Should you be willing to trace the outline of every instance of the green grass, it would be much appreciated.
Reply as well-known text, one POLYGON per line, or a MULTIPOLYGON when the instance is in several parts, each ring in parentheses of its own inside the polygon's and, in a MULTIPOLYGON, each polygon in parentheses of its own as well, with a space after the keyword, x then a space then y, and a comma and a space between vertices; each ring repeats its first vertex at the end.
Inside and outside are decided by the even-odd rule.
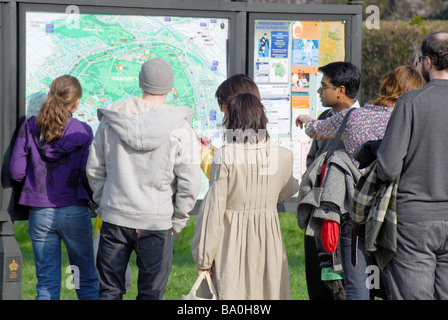
MULTIPOLYGON (((182 231, 179 238, 174 241, 174 247, 173 264, 166 290, 164 296, 163 300, 177 300, 181 298, 182 294, 188 293, 197 277, 197 270, 192 257, 190 246, 194 231, 197 216, 192 216, 189 220, 186 227, 182 231)), ((279 213, 281 227, 289 263, 291 290, 291 298, 294 300, 308 300, 308 296, 306 286, 304 260, 303 237, 304 231, 298 228, 295 213, 279 213)), ((16 221, 15 226, 16 238, 23 252, 22 295, 22 300, 31 300, 35 299, 36 293, 35 289, 37 280, 35 276, 34 258, 31 243, 28 234, 28 221, 16 221)), ((66 287, 64 282, 70 274, 65 274, 65 270, 69 263, 67 254, 63 244, 62 257, 62 279, 61 300, 76 300, 77 298, 75 291, 66 287)), ((124 300, 135 300, 137 293, 137 288, 136 281, 138 273, 138 269, 135 262, 135 253, 133 253, 130 261, 132 285, 130 291, 125 294, 124 300)), ((95 218, 92 221, 93 228, 95 225, 95 218)))

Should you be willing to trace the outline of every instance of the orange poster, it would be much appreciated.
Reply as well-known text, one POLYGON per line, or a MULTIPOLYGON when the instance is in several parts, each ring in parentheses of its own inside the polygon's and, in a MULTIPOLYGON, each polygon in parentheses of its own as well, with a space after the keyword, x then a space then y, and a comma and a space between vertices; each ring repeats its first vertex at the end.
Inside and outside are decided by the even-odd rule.
POLYGON ((294 23, 293 28, 293 38, 296 39, 319 39, 319 23, 316 21, 298 21, 294 23))
POLYGON ((307 95, 292 95, 292 108, 295 109, 304 109, 309 108, 309 96, 307 95))

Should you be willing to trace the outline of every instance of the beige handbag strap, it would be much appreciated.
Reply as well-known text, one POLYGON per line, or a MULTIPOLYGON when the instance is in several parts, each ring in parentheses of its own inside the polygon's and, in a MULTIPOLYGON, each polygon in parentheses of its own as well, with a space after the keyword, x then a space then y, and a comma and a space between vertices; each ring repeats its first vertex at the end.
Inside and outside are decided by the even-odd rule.
POLYGON ((212 281, 211 280, 210 275, 208 271, 202 271, 195 283, 190 291, 192 294, 196 295, 196 293, 205 277, 207 281, 208 286, 210 291, 214 296, 215 297, 217 297, 217 293, 212 281))

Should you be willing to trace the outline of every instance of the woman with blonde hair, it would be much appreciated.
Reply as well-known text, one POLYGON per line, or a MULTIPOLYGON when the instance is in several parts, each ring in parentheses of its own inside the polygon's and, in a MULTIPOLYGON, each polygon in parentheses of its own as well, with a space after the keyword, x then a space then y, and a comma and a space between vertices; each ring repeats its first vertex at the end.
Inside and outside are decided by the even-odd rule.
POLYGON ((379 92, 378 98, 368 103, 389 107, 393 107, 398 99, 402 93, 411 90, 418 89, 425 85, 425 81, 418 71, 410 66, 399 66, 391 73, 383 77, 380 87, 379 92))
POLYGON ((53 80, 48 95, 41 107, 39 114, 26 120, 20 128, 11 156, 10 172, 12 179, 24 183, 18 203, 29 207, 29 234, 32 242, 37 280, 37 300, 56 300, 60 298, 61 278, 61 239, 65 242, 71 267, 76 268, 73 275, 75 288, 79 299, 94 300, 98 298, 98 283, 94 261, 92 227, 88 205, 91 195, 85 171, 89 149, 93 136, 92 129, 86 124, 72 117, 78 106, 82 95, 81 85, 75 77, 64 75, 53 80))

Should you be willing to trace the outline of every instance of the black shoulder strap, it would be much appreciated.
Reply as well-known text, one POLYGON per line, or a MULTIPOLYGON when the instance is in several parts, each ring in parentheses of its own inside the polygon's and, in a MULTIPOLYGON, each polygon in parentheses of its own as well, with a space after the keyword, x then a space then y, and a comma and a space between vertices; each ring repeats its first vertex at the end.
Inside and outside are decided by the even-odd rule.
POLYGON ((319 115, 318 120, 322 120, 332 116, 332 109, 330 109, 332 108, 328 109, 323 112, 319 115))
POLYGON ((325 164, 327 161, 334 152, 336 149, 342 135, 345 129, 346 124, 348 120, 349 116, 352 111, 356 109, 357 108, 350 108, 346 114, 340 127, 335 137, 332 142, 332 143, 327 152, 325 159, 325 164))

